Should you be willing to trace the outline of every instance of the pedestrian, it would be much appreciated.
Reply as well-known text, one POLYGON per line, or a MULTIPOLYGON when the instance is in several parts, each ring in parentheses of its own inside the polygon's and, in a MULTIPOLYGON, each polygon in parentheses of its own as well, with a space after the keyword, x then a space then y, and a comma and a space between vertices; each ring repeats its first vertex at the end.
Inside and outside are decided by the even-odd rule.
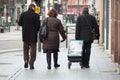
POLYGON ((10 33, 10 28, 12 20, 12 19, 9 15, 8 17, 8 23, 9 31, 10 33))
POLYGON ((28 68, 28 63, 30 67, 30 69, 34 69, 34 63, 36 59, 36 50, 37 36, 40 26, 40 23, 39 14, 38 14, 34 12, 35 6, 34 4, 30 4, 29 7, 29 9, 25 12, 22 13, 19 19, 18 23, 21 27, 22 25, 22 33, 23 47, 24 59, 25 65, 24 63, 24 68, 28 68))
POLYGON ((89 14, 89 10, 88 7, 85 6, 83 9, 83 13, 82 14, 78 16, 76 24, 76 28, 75 37, 76 40, 83 40, 83 44, 82 55, 82 66, 86 68, 87 68, 91 67, 89 65, 91 50, 91 44, 92 44, 94 39, 93 38, 93 34, 92 36, 93 33, 92 32, 93 28, 96 34, 98 40, 99 38, 99 27, 95 18, 95 17, 89 14))
POLYGON ((51 69, 51 55, 53 52, 54 66, 56 68, 61 66, 58 64, 58 57, 59 47, 60 41, 59 32, 63 39, 61 42, 65 41, 66 38, 64 28, 61 22, 57 17, 58 14, 56 10, 55 9, 51 9, 48 13, 48 17, 46 18, 45 19, 43 22, 42 26, 44 26, 45 22, 47 25, 48 29, 48 35, 46 39, 44 40, 43 41, 43 53, 46 53, 47 67, 49 69, 51 69), (46 22, 47 20, 47 23, 46 22))

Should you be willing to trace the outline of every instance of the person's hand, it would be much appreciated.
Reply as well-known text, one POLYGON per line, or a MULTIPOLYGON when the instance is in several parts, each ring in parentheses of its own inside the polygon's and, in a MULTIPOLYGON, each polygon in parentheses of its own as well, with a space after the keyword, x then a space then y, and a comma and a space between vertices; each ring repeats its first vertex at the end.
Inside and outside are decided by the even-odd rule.
POLYGON ((64 42, 66 40, 64 39, 59 42, 64 42))

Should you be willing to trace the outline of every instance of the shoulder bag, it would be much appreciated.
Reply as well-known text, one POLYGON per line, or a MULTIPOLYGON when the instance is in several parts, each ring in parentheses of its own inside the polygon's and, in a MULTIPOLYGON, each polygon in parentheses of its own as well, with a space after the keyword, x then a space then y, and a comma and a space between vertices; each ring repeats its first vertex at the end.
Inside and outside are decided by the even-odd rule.
POLYGON ((92 32, 93 38, 93 40, 97 40, 97 35, 92 27, 86 18, 86 17, 87 16, 83 15, 86 21, 90 28, 92 32))
POLYGON ((40 29, 39 35, 40 39, 46 39, 48 35, 48 25, 47 27, 48 17, 45 22, 45 26, 44 24, 40 29))

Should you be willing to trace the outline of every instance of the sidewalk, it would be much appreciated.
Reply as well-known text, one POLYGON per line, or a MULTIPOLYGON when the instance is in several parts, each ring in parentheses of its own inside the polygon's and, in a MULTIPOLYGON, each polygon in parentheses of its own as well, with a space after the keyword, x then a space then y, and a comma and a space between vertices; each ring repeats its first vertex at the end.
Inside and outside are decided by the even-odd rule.
MULTIPOLYGON (((90 63, 90 68, 88 69, 81 69, 81 68, 78 63, 73 63, 70 69, 68 69, 67 51, 67 49, 65 46, 65 42, 61 43, 60 51, 59 56, 59 64, 61 65, 60 68, 56 69, 54 69, 53 64, 53 59, 52 62, 52 68, 51 70, 47 70, 46 57, 46 55, 41 52, 38 52, 34 70, 24 69, 23 66, 24 65, 23 58, 21 35, 21 31, 14 31, 12 32, 4 33, 0 33, 0 53, 3 53, 1 54, 0 55, 0 80, 120 80, 120 76, 118 72, 116 72, 117 67, 116 65, 111 59, 108 54, 104 51, 102 47, 98 46, 97 44, 93 44, 92 47, 92 51, 90 63), (3 48, 5 52, 2 52, 3 48), (16 49, 22 49, 20 50, 14 50, 16 49), (12 46, 14 47, 11 47, 12 46)), ((72 36, 69 37, 73 37, 73 34, 72 36)))
POLYGON ((18 51, 22 50, 22 34, 21 30, 15 30, 15 28, 17 27, 13 26, 11 27, 11 31, 9 32, 0 33, 0 46, 1 44, 0 49, 0 53, 12 52, 13 51, 18 51))
MULTIPOLYGON (((90 68, 88 69, 84 69, 86 68, 81 69, 78 63, 73 63, 70 69, 68 69, 67 51, 68 50, 64 47, 62 47, 59 54, 59 58, 60 68, 56 69, 55 70, 52 64, 52 70, 47 70, 46 57, 42 52, 38 52, 37 57, 36 63, 35 64, 35 68, 34 70, 24 69, 23 66, 23 59, 22 52, 14 52, 7 54, 9 53, 4 54, 0 54, 0 62, 4 64, 0 64, 0 72, 2 72, 0 76, 0 80, 62 80, 60 79, 65 80, 120 80, 120 76, 115 70, 117 67, 114 62, 112 62, 108 55, 104 52, 102 48, 96 44, 93 44, 92 47, 92 52, 90 64, 90 68)), ((52 59, 52 63, 53 65, 53 61, 52 59)))

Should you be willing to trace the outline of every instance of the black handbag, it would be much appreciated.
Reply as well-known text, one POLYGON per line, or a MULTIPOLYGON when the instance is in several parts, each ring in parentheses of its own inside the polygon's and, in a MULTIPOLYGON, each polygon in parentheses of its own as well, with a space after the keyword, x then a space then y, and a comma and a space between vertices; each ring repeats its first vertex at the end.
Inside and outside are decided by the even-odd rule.
POLYGON ((90 24, 86 18, 86 17, 87 16, 83 15, 86 21, 90 28, 92 32, 93 38, 93 40, 97 40, 98 38, 97 37, 97 33, 96 35, 94 28, 93 30, 90 24))
POLYGON ((45 24, 46 25, 43 25, 40 29, 39 35, 40 39, 46 39, 48 35, 48 26, 47 25, 48 19, 47 17, 45 24))

